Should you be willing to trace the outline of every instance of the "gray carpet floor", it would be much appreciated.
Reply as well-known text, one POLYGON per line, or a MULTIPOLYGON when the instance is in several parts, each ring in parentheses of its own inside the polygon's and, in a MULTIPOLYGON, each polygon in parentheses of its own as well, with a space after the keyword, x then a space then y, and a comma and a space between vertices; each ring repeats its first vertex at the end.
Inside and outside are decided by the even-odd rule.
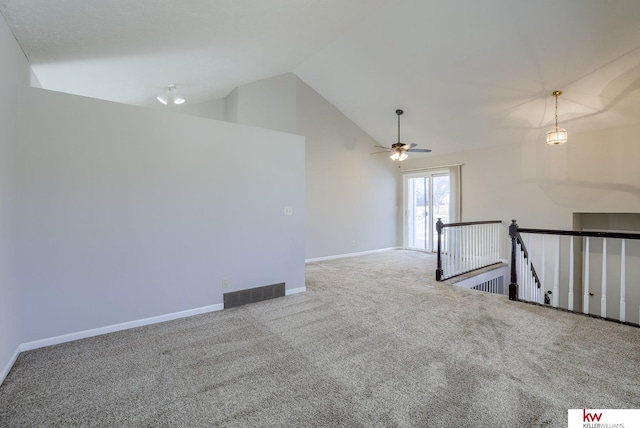
POLYGON ((459 288, 434 281, 435 257, 417 252, 397 250, 373 255, 307 264, 307 293, 91 338, 22 353, 0 389, 0 427, 73 426, 176 426, 373 427, 377 426, 420 427, 566 427, 568 408, 640 408, 640 329, 560 311, 509 301, 506 297, 459 288))

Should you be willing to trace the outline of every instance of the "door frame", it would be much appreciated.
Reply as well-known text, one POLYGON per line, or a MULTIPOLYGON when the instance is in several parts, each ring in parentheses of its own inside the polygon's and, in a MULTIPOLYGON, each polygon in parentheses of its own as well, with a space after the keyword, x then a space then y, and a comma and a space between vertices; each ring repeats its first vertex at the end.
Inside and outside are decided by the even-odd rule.
POLYGON ((403 248, 431 253, 434 252, 432 239, 433 231, 431 230, 433 201, 432 199, 433 193, 433 189, 432 182, 433 176, 450 175, 449 169, 436 169, 427 171, 408 173, 403 173, 403 197, 402 201, 403 223, 403 248), (408 228, 409 230, 408 220, 409 214, 407 206, 409 198, 409 187, 408 182, 411 179, 428 177, 429 184, 428 188, 429 192, 428 196, 429 204, 429 224, 424 224, 427 229, 428 238, 425 246, 429 248, 422 249, 408 246, 408 228))

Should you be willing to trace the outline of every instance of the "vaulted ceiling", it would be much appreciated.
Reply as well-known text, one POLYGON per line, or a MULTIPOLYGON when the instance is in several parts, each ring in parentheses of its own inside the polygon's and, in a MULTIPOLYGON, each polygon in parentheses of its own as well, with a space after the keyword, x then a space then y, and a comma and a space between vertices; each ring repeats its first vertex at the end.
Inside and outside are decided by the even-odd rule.
POLYGON ((381 144, 388 145, 396 141, 396 108, 403 108, 403 141, 414 142, 438 154, 484 146, 543 139, 546 131, 554 122, 554 89, 565 91, 558 101, 560 125, 569 129, 570 144, 580 144, 572 137, 576 132, 640 124, 640 0, 395 0, 139 0, 0 0, 0 9, 44 88, 124 103, 160 108, 155 98, 168 83, 175 83, 191 104, 222 97, 237 86, 286 72, 294 72, 381 144))

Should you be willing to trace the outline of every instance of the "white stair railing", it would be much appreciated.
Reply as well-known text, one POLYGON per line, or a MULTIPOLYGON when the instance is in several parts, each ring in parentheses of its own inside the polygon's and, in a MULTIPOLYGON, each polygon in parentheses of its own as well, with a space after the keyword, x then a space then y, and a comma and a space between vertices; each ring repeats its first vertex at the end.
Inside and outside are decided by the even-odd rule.
POLYGON ((640 324, 640 284, 636 282, 633 289, 629 293, 627 281, 628 260, 637 266, 640 243, 640 233, 554 230, 520 228, 514 220, 508 231, 512 242, 511 271, 511 283, 509 287, 509 299, 517 300, 549 306, 635 325, 640 324), (628 252, 629 242, 633 245, 632 256, 628 252))
POLYGON ((436 272, 436 280, 440 281, 501 262, 501 243, 505 239, 502 224, 500 220, 444 224, 439 218, 436 224, 438 236, 437 246, 438 264, 436 272))

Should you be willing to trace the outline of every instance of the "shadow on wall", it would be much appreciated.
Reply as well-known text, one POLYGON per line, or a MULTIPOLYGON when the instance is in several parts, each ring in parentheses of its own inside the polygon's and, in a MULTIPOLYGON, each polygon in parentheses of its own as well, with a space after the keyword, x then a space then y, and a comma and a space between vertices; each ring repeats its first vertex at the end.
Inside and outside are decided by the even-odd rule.
MULTIPOLYGON (((560 102, 561 108, 558 121, 562 124, 574 124, 574 132, 579 124, 591 129, 612 127, 615 123, 600 123, 596 127, 594 122, 604 113, 608 112, 627 99, 629 95, 640 89, 640 48, 635 48, 602 65, 598 68, 563 85, 564 93, 560 102), (581 87, 601 87, 599 96, 586 98, 581 95, 586 92, 581 87), (586 123, 584 119, 592 119, 586 123)), ((544 90, 526 94, 514 105, 502 110, 499 106, 489 112, 496 116, 505 117, 500 123, 500 130, 527 131, 529 137, 535 140, 541 140, 548 129, 553 125, 555 117, 554 100, 549 91, 544 90)), ((538 87, 547 87, 539 73, 540 82, 538 87)))

